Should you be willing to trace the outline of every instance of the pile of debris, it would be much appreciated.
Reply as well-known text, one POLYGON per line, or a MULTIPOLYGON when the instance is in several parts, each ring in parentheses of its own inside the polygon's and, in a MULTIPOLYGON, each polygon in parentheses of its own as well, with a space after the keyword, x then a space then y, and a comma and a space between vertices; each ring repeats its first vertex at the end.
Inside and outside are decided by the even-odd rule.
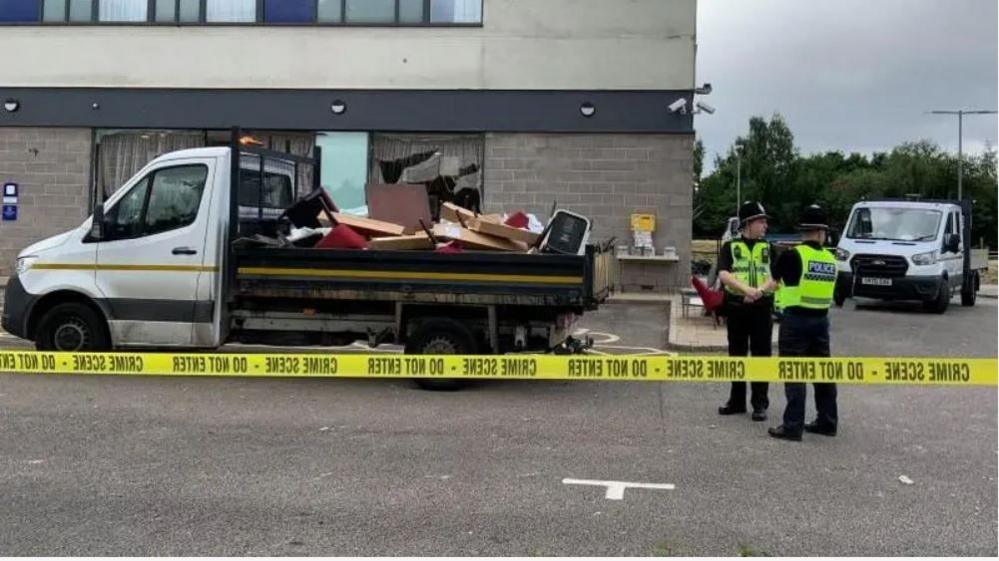
MULTIPOLYGON (((325 249, 384 250, 417 250, 455 253, 467 250, 524 253, 549 253, 578 254, 582 252, 588 238, 590 223, 586 218, 564 210, 553 211, 548 224, 544 226, 535 215, 519 211, 509 214, 481 214, 449 202, 440 205, 437 220, 432 220, 426 203, 416 212, 411 212, 412 204, 407 206, 405 192, 396 189, 395 199, 378 204, 369 204, 369 216, 365 217, 341 212, 324 190, 320 189, 297 201, 278 218, 276 238, 258 234, 241 242, 259 246, 325 249)), ((390 187, 411 187, 402 183, 390 187)))

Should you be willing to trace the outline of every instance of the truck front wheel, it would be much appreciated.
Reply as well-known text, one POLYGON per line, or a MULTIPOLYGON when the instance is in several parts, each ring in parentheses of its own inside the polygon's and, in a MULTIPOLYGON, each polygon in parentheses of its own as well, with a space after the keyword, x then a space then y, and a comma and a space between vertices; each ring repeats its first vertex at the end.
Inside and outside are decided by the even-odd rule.
POLYGON ((109 350, 111 346, 104 320, 92 308, 82 303, 72 302, 56 305, 45 313, 39 322, 35 340, 37 349, 44 351, 80 352, 109 350))
MULTIPOLYGON (((462 324, 453 320, 440 318, 426 321, 420 324, 414 335, 407 344, 405 350, 405 354, 434 355, 454 355, 475 354, 477 350, 475 336, 462 324)), ((464 388, 467 382, 462 379, 445 378, 441 379, 433 378, 418 378, 414 380, 421 389, 435 391, 455 391, 464 388)))
POLYGON ((949 305, 951 297, 951 289, 947 278, 943 278, 941 282, 937 295, 934 299, 923 303, 924 309, 927 311, 939 314, 945 313, 949 305))

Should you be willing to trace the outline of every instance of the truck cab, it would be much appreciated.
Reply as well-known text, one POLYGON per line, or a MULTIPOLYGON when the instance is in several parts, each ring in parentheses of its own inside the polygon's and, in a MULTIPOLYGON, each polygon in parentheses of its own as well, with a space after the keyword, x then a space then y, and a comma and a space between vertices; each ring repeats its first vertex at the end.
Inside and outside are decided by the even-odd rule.
POLYGON ((839 271, 835 299, 840 306, 848 297, 920 301, 928 311, 943 313, 954 295, 960 291, 963 305, 973 305, 979 284, 979 271, 984 265, 983 259, 970 248, 970 202, 902 200, 862 201, 854 205, 836 250, 839 271))

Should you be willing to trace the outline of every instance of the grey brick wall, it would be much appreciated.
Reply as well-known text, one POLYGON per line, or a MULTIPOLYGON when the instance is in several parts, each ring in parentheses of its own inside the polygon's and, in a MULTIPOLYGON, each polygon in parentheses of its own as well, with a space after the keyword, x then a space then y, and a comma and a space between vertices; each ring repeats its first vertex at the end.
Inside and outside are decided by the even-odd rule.
POLYGON ((89 191, 90 164, 92 153, 91 131, 87 129, 37 128, 0 128, 0 182, 14 182, 19 184, 19 215, 16 222, 0 222, 0 277, 9 275, 17 253, 30 244, 80 225, 85 218, 89 191))
POLYGON ((592 240, 606 240, 612 236, 617 238, 615 245, 631 244, 630 215, 636 212, 654 212, 657 217, 657 227, 653 239, 659 254, 664 246, 675 246, 681 261, 675 265, 630 265, 622 269, 622 280, 633 287, 651 284, 676 287, 686 285, 690 269, 690 246, 692 222, 693 137, 689 135, 588 134, 507 134, 489 133, 485 141, 484 184, 484 211, 494 212, 524 209, 545 216, 555 199, 561 207, 586 215, 593 223, 592 240))

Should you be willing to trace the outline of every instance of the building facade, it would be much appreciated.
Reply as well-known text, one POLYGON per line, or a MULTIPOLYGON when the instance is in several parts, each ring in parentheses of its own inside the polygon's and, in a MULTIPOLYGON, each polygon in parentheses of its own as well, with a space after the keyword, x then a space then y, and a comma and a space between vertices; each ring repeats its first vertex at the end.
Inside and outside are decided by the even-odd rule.
POLYGON ((696 0, 213 0, 0 0, 0 52, 5 53, 0 89, 0 182, 18 184, 17 219, 0 221, 0 275, 8 274, 17 251, 30 243, 80 224, 92 208, 152 158, 169 150, 224 143, 230 127, 240 126, 269 148, 302 154, 322 145, 322 183, 342 209, 364 207, 364 184, 447 177, 447 188, 478 188, 485 212, 525 210, 544 216, 554 203, 589 217, 594 225, 593 239, 630 243, 630 214, 651 211, 657 218, 654 245, 675 247, 680 261, 669 268, 651 267, 627 273, 636 286, 681 285, 689 272, 692 191, 693 121, 690 111, 672 112, 667 107, 681 98, 693 104, 696 0), (422 169, 404 169, 402 164, 429 152, 437 155, 422 169))

